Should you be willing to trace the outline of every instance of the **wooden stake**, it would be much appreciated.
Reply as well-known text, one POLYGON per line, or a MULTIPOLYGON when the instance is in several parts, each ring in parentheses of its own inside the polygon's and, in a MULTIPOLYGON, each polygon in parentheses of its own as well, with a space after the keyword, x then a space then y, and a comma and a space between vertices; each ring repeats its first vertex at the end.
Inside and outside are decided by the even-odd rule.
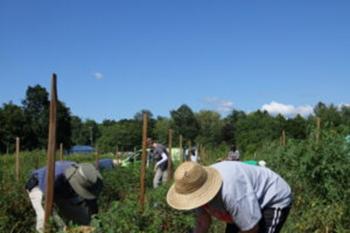
POLYGON ((184 162, 184 158, 183 147, 183 138, 181 134, 179 137, 179 144, 180 154, 180 158, 181 162, 184 162))
POLYGON ((56 139, 56 130, 57 98, 57 79, 56 74, 53 74, 51 84, 51 99, 50 104, 49 127, 48 140, 47 163, 47 170, 46 179, 47 183, 45 197, 45 232, 50 232, 49 225, 48 226, 49 219, 52 213, 53 204, 54 190, 55 161, 56 139))
POLYGON ((115 157, 117 162, 117 166, 119 166, 120 158, 118 149, 118 145, 116 146, 115 157))
POLYGON ((168 154, 169 152, 168 159, 168 181, 171 181, 172 179, 173 172, 172 169, 172 129, 169 129, 168 134, 169 134, 168 137, 168 151, 169 149, 168 154))
POLYGON ((192 144, 190 140, 188 143, 188 154, 187 161, 191 161, 191 156, 192 144))
POLYGON ((146 144, 147 138, 147 134, 148 118, 147 113, 144 112, 143 115, 143 126, 142 145, 142 161, 141 166, 140 185, 140 202, 141 214, 144 210, 145 194, 145 181, 146 165, 147 153, 146 149, 147 145, 146 144))
POLYGON ((96 169, 99 170, 99 153, 98 148, 96 145, 95 157, 96 169))
POLYGON ((63 143, 60 143, 60 160, 63 161, 64 160, 63 149, 63 143))
POLYGON ((282 145, 285 146, 286 146, 286 137, 285 130, 282 130, 282 145))
POLYGON ((20 138, 18 137, 16 137, 16 167, 15 165, 16 169, 16 180, 19 181, 20 167, 19 155, 20 151, 20 138))
POLYGON ((318 144, 320 139, 320 135, 321 121, 320 117, 317 117, 316 120, 316 128, 317 126, 316 133, 316 143, 318 144))

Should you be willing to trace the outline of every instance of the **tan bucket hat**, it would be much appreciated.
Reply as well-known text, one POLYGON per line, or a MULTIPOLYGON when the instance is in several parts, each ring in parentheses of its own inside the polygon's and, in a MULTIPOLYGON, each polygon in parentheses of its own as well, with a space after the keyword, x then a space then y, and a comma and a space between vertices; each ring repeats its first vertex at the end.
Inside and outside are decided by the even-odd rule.
POLYGON ((172 207, 176 209, 183 210, 189 210, 197 208, 204 205, 214 198, 219 191, 221 187, 222 183, 222 179, 218 171, 212 167, 208 167, 202 166, 197 163, 193 162, 185 162, 176 169, 174 177, 175 182, 168 191, 167 196, 167 203, 172 207))
POLYGON ((98 171, 92 164, 88 163, 82 163, 80 164, 73 164, 72 166, 65 170, 65 176, 76 193, 83 198, 89 200, 97 198, 102 189, 103 185, 102 176, 98 171))

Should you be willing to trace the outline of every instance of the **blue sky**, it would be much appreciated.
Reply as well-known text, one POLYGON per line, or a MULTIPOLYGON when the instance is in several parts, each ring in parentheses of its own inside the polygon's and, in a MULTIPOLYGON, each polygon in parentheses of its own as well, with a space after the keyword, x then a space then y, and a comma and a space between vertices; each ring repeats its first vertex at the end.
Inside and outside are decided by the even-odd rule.
POLYGON ((206 109, 218 111, 224 116, 233 108, 249 112, 263 108, 273 112, 279 111, 288 114, 297 112, 306 113, 319 101, 338 105, 350 104, 350 1, 297 1, 249 1, 245 0, 235 1, 152 1, 86 1, 81 0, 39 1, 0 0, 0 104, 10 101, 19 104, 24 97, 26 88, 30 85, 39 84, 49 89, 51 73, 56 72, 58 76, 58 95, 71 109, 72 113, 85 119, 89 118, 101 121, 106 118, 112 119, 131 118, 141 109, 148 109, 156 116, 169 116, 169 111, 187 103, 195 112, 206 109))

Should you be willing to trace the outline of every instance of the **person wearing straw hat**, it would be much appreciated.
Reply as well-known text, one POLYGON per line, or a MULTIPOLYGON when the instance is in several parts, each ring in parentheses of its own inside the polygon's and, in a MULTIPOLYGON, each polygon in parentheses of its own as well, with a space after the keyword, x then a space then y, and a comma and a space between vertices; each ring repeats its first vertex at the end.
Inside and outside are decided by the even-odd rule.
POLYGON ((153 187, 156 188, 159 186, 160 182, 164 183, 167 181, 168 175, 168 170, 167 172, 168 164, 168 152, 165 146, 152 140, 153 139, 149 138, 147 140, 147 144, 148 146, 153 148, 153 150, 152 154, 153 158, 156 162, 154 169, 155 172, 153 180, 153 187))
POLYGON ((202 166, 197 163, 191 162, 185 162, 179 166, 175 172, 174 177, 175 182, 168 191, 167 196, 167 203, 172 207, 179 210, 191 210, 196 209, 197 216, 196 221, 195 233, 203 233, 207 232, 211 224, 211 215, 227 223, 226 229, 226 233, 234 233, 238 232, 251 233, 278 233, 281 229, 288 215, 292 200, 291 190, 288 184, 276 173, 265 167, 253 166, 234 161, 223 161, 207 167, 202 166))
MULTIPOLYGON (((70 221, 76 224, 85 225, 89 225, 92 215, 97 213, 97 198, 102 189, 103 184, 101 175, 91 163, 84 163, 78 164, 71 161, 56 161, 55 164, 54 191, 54 203, 63 219, 70 221)), ((46 174, 47 168, 43 167, 34 171, 26 184, 26 188, 31 202, 36 214, 36 230, 39 232, 43 232, 44 228, 44 218, 45 212, 42 205, 42 201, 46 188, 47 181, 46 174)), ((54 214, 54 219, 60 223, 58 224, 65 226, 60 217, 56 214, 54 214)))

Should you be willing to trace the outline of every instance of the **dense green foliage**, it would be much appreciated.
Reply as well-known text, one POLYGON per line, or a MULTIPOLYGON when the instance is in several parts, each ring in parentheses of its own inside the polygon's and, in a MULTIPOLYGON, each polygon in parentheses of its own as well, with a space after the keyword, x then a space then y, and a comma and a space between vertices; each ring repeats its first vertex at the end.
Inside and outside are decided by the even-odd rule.
MULTIPOLYGON (((243 159, 263 159, 267 161, 269 167, 277 172, 288 181, 292 188, 294 197, 293 207, 284 228, 283 233, 306 232, 328 233, 335 232, 350 232, 350 176, 350 146, 345 144, 343 136, 333 130, 323 130, 318 144, 313 133, 306 140, 299 140, 289 139, 286 146, 281 146, 277 141, 263 144, 255 153, 244 153, 243 159)), ((103 172, 105 185, 99 201, 100 211, 91 224, 97 232, 148 232, 186 232, 194 226, 194 217, 192 212, 180 212, 172 209, 165 203, 165 197, 169 184, 156 190, 151 188, 152 176, 152 169, 147 169, 146 188, 146 199, 144 213, 140 213, 139 196, 139 167, 135 165, 127 168, 119 168, 103 172)), ((35 216, 23 187, 26 175, 33 168, 44 163, 44 155, 40 152, 26 153, 21 155, 22 174, 19 182, 14 181, 14 161, 13 157, 4 156, 1 160, 0 174, 1 178, 0 191, 0 232, 33 232, 35 216)), ((209 164, 215 161, 226 153, 226 146, 213 149, 207 149, 202 162, 209 164)), ((215 221, 210 233, 223 232, 224 225, 215 221)), ((70 158, 77 161, 94 161, 93 156, 75 156, 70 158)))
MULTIPOLYGON (((204 110, 193 112, 191 108, 185 104, 174 110, 170 110, 170 117, 159 117, 154 118, 152 113, 148 110, 142 110, 136 113, 132 119, 122 119, 117 121, 112 119, 105 119, 101 124, 89 119, 83 120, 72 114, 67 106, 62 102, 58 102, 57 131, 57 142, 64 144, 65 149, 69 149, 71 145, 90 145, 97 146, 101 152, 114 152, 117 145, 122 150, 132 150, 141 145, 142 123, 143 112, 148 114, 148 136, 156 139, 163 144, 167 144, 168 132, 169 127, 173 129, 173 146, 179 146, 178 136, 182 135, 184 145, 190 140, 193 145, 203 145, 207 147, 216 147, 222 144, 228 145, 236 144, 241 151, 252 153, 266 143, 279 139, 283 129, 288 139, 306 139, 316 124, 316 117, 321 117, 321 128, 326 129, 332 128, 344 136, 350 133, 350 107, 345 105, 339 108, 331 104, 318 103, 314 109, 314 114, 306 118, 299 115, 292 118, 287 118, 281 115, 271 116, 268 112, 258 110, 250 113, 234 110, 225 117, 214 111, 204 110)), ((47 145, 49 95, 45 88, 38 85, 28 88, 21 106, 6 102, 0 109, 0 153, 12 153, 14 149, 15 137, 21 137, 21 150, 45 149, 47 145)))

